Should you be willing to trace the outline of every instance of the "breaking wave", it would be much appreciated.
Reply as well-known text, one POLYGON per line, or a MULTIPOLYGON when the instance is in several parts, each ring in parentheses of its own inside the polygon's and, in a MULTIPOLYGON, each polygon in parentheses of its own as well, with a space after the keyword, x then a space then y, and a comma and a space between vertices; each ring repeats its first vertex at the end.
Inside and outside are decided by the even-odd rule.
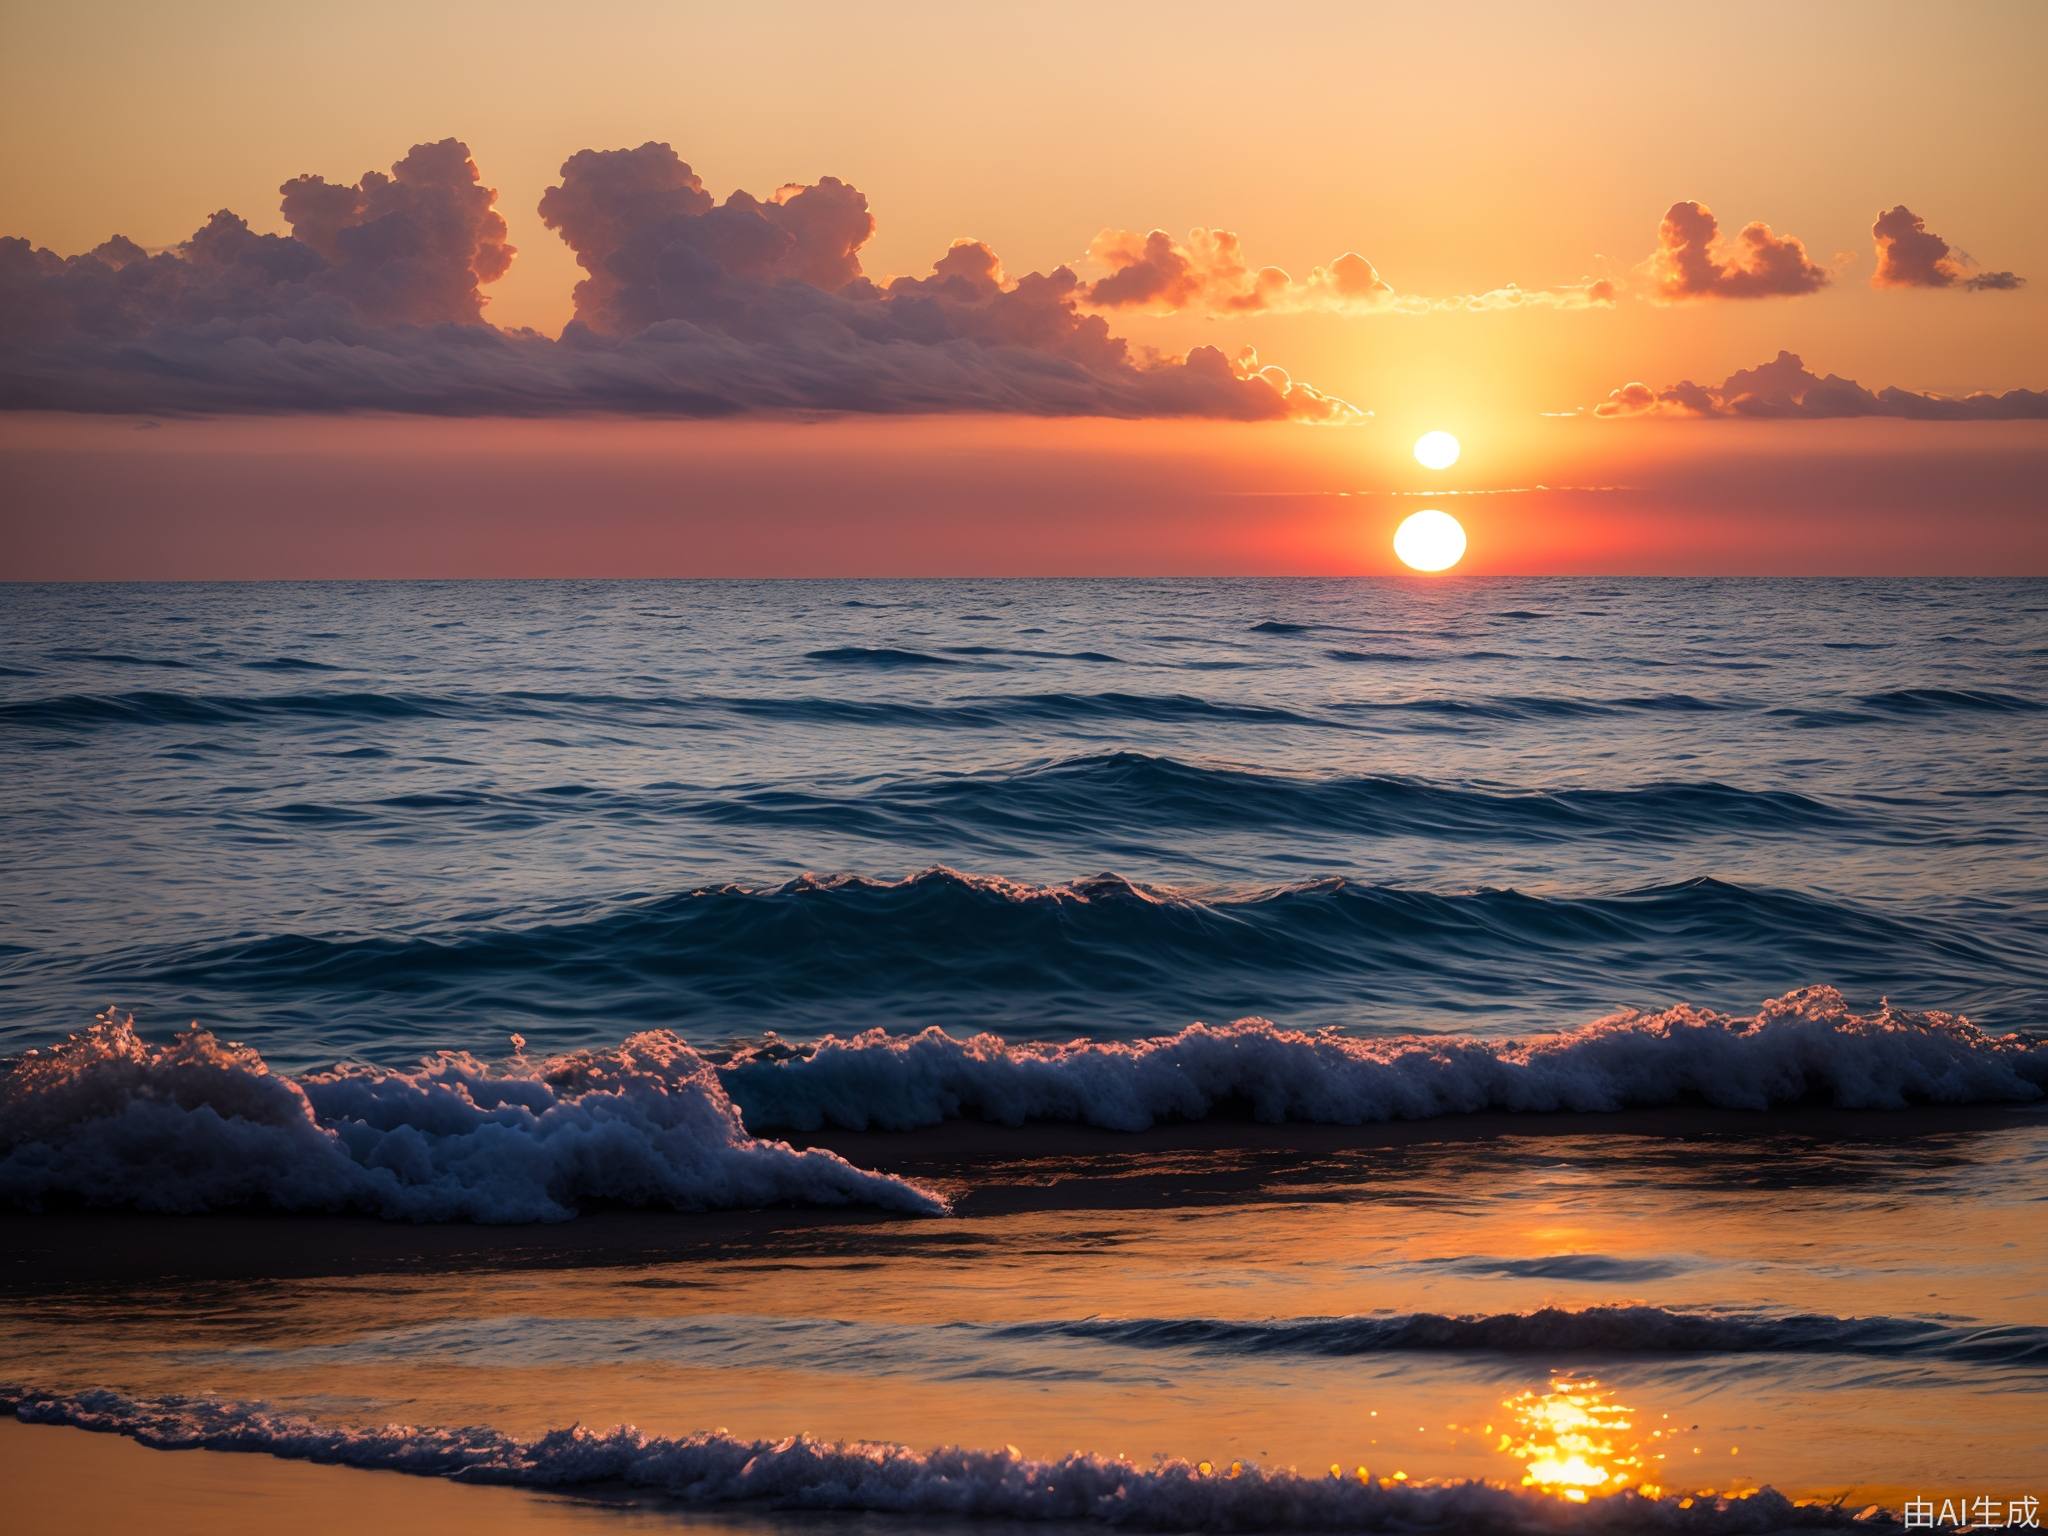
POLYGON ((1627 1012, 1558 1034, 1503 1040, 1448 1035, 1361 1038, 1286 1030, 1255 1019, 1220 1028, 1197 1024, 1171 1035, 1133 1042, 1010 1043, 988 1034, 962 1039, 933 1028, 908 1037, 876 1030, 799 1047, 774 1043, 742 1052, 721 1070, 725 1085, 752 1127, 910 1129, 962 1117, 998 1122, 1063 1121, 1132 1132, 1163 1122, 1246 1112, 1260 1121, 1349 1125, 1480 1112, 1601 1112, 1692 1103, 1747 1110, 1816 1103, 1862 1109, 2035 1101, 2048 1089, 2048 1041, 1989 1034, 1959 1017, 1890 1008, 1858 1015, 1833 988, 1812 986, 1768 1002, 1753 1016, 1731 1016, 1685 1004, 1655 1013, 1627 1012))
POLYGON ((494 1066, 446 1051, 410 1071, 350 1064, 293 1077, 272 1071, 256 1052, 194 1027, 157 1046, 111 1013, 55 1049, 27 1054, 0 1084, 0 1203, 33 1206, 72 1203, 170 1212, 259 1206, 288 1211, 360 1211, 409 1220, 557 1221, 599 1204, 721 1209, 786 1203, 859 1204, 928 1215, 945 1209, 938 1195, 907 1180, 862 1170, 829 1152, 758 1139, 766 1129, 914 1129, 961 1117, 1002 1123, 1067 1122, 1125 1131, 1218 1116, 1343 1125, 1483 1112, 1588 1113, 1692 1103, 1747 1110, 1816 1103, 1856 1108, 2034 1102, 2048 1085, 2048 1042, 1989 1034, 1954 1016, 1892 1009, 1857 1015, 1833 989, 1810 987, 1739 1018, 1689 1006, 1613 1017, 1560 1034, 1504 1041, 1445 1035, 1362 1038, 1287 1030, 1257 1019, 1126 1043, 1014 1044, 992 1035, 869 1032, 797 1046, 770 1037, 716 1065, 667 1030, 633 1034, 617 1047, 494 1066))
POLYGON ((444 1053, 410 1072, 351 1065, 295 1078, 272 1072, 256 1052, 193 1027, 160 1046, 141 1039, 130 1019, 107 1015, 60 1046, 24 1056, 0 1085, 0 1205, 80 1204, 175 1213, 249 1207, 298 1212, 359 1212, 414 1221, 562 1221, 595 1204, 698 1209, 790 1204, 865 1205, 914 1214, 942 1213, 942 1199, 910 1181, 859 1169, 830 1151, 797 1149, 750 1135, 708 1062, 672 1035, 645 1035, 536 1070, 519 1059, 496 1071, 465 1055, 444 1053))
POLYGON ((1986 1033, 1956 1016, 1889 1009, 1858 1015, 1830 988, 1805 988, 1741 1018, 1693 1007, 1617 1015, 1561 1034, 1502 1040, 1446 1035, 1363 1038, 1290 1030, 1256 1019, 1131 1042, 1010 1043, 997 1036, 873 1031, 796 1046, 771 1036, 714 1062, 670 1031, 639 1032, 613 1048, 493 1064, 445 1051, 410 1071, 350 1063, 294 1076, 272 1071, 257 1052, 194 1026, 159 1046, 111 1013, 55 1049, 27 1053, 0 1082, 0 1205, 76 1204, 180 1212, 246 1207, 308 1212, 353 1210, 397 1219, 502 1222, 566 1219, 589 1207, 623 1205, 684 1209, 861 1204, 918 1215, 943 1213, 943 1199, 913 1181, 861 1169, 832 1153, 760 1138, 767 1130, 915 1129, 962 1117, 1000 1123, 1065 1122, 1123 1131, 1215 1117, 1345 1126, 1476 1113, 1591 1113, 1695 1103, 1742 1110, 1821 1104, 1862 1109, 2035 1102, 2048 1086, 2048 1042, 1986 1033))
POLYGON ((24 1422, 120 1434, 152 1447, 237 1452, 497 1485, 556 1490, 611 1487, 656 1494, 688 1504, 872 1513, 892 1516, 1082 1522, 1147 1530, 1280 1531, 1482 1530, 1495 1533, 1614 1532, 1764 1533, 1793 1529, 1894 1530, 1896 1522, 1875 1507, 1855 1514, 1840 1504, 1796 1503, 1771 1488, 1743 1494, 1648 1497, 1631 1491, 1577 1505, 1483 1481, 1415 1483, 1245 1465, 1217 1473, 1189 1460, 1162 1459, 1146 1464, 1080 1452, 1037 1460, 1015 1450, 914 1449, 878 1442, 835 1442, 803 1436, 754 1441, 718 1431, 659 1438, 625 1426, 603 1431, 577 1426, 526 1440, 489 1427, 341 1426, 244 1402, 184 1396, 132 1398, 105 1389, 66 1394, 0 1386, 0 1408, 24 1422))

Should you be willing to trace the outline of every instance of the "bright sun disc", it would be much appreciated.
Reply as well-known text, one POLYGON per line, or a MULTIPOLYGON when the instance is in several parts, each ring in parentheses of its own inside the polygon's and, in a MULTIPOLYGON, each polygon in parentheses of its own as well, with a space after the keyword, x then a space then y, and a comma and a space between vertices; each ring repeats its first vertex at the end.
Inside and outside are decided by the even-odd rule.
POLYGON ((1413 513, 1401 522, 1395 533, 1393 543, 1396 554, 1403 563, 1417 571, 1437 572, 1449 569, 1461 559, 1467 548, 1466 534, 1457 520, 1442 510, 1428 509, 1413 513))
POLYGON ((1448 469, 1460 458, 1461 446, 1458 439, 1450 433, 1442 430, 1434 430, 1426 433, 1416 441, 1413 450, 1414 458, 1425 467, 1437 470, 1448 469))

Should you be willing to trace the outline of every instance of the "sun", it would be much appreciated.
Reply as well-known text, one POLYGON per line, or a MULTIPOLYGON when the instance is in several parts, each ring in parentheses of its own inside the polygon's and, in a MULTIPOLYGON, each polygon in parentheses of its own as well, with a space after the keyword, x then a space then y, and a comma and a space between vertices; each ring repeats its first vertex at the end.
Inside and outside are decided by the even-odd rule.
POLYGON ((1461 446, 1457 437, 1447 431, 1432 430, 1420 437, 1413 446, 1413 454, 1416 460, 1425 467, 1436 470, 1447 469, 1457 462, 1461 453, 1461 446))
POLYGON ((1423 572, 1442 572, 1457 564, 1466 552, 1467 542, 1465 531, 1455 518, 1441 510, 1425 509, 1411 514, 1398 525, 1393 540, 1394 550, 1400 560, 1412 569, 1423 572))

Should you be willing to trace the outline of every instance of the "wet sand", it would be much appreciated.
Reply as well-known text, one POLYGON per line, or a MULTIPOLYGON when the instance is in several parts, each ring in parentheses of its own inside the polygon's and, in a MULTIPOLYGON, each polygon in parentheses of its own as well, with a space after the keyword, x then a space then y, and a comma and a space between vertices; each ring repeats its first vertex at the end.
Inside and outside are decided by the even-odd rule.
POLYGON ((62 1427, 30 1426, 0 1418, 0 1484, 6 1488, 4 1528, 15 1536, 80 1536, 100 1532, 145 1532, 160 1536, 363 1536, 364 1531, 442 1536, 553 1536, 557 1533, 676 1531, 676 1516, 626 1505, 574 1500, 510 1489, 468 1486, 421 1478, 229 1453, 154 1450, 118 1436, 62 1427))
MULTIPOLYGON (((720 1425, 749 1438, 808 1431, 828 1438, 1172 1455, 1318 1467, 1355 1458, 1428 1480, 1519 1475, 1492 1442, 1505 1397, 1576 1363, 1591 1363, 1651 1425, 1684 1426, 1679 1487, 1778 1487, 1793 1497, 1896 1502, 1936 1483, 2017 1493, 2038 1486, 2041 1458, 2027 1444, 2039 1375, 2025 1364, 1861 1357, 1403 1353, 1346 1357, 1127 1350, 1054 1339, 1006 1344, 989 1329, 1038 1317, 1324 1317, 1418 1307, 1459 1315, 1643 1301, 1698 1308, 1739 1298, 1764 1307, 1858 1315, 1948 1314, 2040 1326, 2034 1209, 2047 1109, 1757 1115, 1700 1110, 1591 1117, 1491 1116, 1353 1128, 1204 1123, 1129 1135, 1067 1127, 977 1126, 817 1137, 856 1161, 936 1182, 956 1200, 955 1220, 890 1217, 865 1211, 607 1212, 552 1226, 421 1226, 353 1218, 59 1214, 0 1218, 0 1376, 41 1386, 255 1398, 329 1422, 493 1425, 525 1437, 575 1421, 675 1435, 720 1425), (1612 1273, 1514 1267, 1585 1254, 1612 1273)), ((0 1421, 0 1473, 14 1500, 8 1531, 444 1532, 779 1526, 757 1511, 664 1511, 212 1452, 156 1452, 113 1436, 0 1421)))

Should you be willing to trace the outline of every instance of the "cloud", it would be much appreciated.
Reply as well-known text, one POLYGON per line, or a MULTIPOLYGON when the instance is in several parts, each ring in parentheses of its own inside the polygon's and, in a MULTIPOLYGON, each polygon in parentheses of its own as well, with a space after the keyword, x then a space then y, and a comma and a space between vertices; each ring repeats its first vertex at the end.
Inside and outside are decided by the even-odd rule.
POLYGON ((605 335, 630 335, 670 319, 716 323, 761 301, 764 291, 796 284, 830 294, 844 291, 862 277, 858 252, 876 228, 863 193, 831 176, 812 186, 786 185, 764 201, 738 190, 718 204, 695 173, 667 144, 647 143, 634 150, 580 151, 563 164, 560 184, 547 189, 538 204, 542 220, 565 239, 588 274, 575 291, 577 321, 605 335))
POLYGON ((1513 284, 1475 294, 1426 300, 1428 311, 1437 313, 1462 311, 1473 313, 1532 308, 1587 309, 1612 307, 1618 297, 1618 286, 1611 280, 1586 278, 1576 283, 1536 289, 1525 289, 1513 284))
POLYGON ((1673 203, 1660 225, 1658 249, 1645 264, 1658 296, 1669 302, 1705 298, 1749 299, 1807 294, 1829 284, 1830 273, 1810 259, 1802 242, 1794 236, 1779 236, 1760 220, 1743 227, 1731 245, 1720 240, 1718 221, 1710 209, 1694 200, 1673 203))
POLYGON ((1088 262, 1107 274, 1082 288, 1088 305, 1102 309, 1136 308, 1159 314, 1189 311, 1230 314, 1369 306, 1391 296, 1393 291, 1365 257, 1348 251, 1329 266, 1315 268, 1303 283, 1274 265, 1253 270, 1244 259, 1239 236, 1232 231, 1195 228, 1183 244, 1159 229, 1142 236, 1130 230, 1104 229, 1089 246, 1088 262))
POLYGON ((481 321, 485 300, 480 288, 506 274, 515 255, 504 220, 495 209, 496 191, 483 186, 466 145, 452 138, 414 147, 387 175, 370 171, 353 185, 334 185, 317 176, 300 176, 281 187, 281 209, 295 239, 322 258, 317 283, 345 298, 362 319, 381 324, 463 323, 481 321))
POLYGON ((1927 229, 1924 219, 1902 204, 1878 215, 1872 229, 1876 250, 1876 267, 1871 282, 1878 287, 1964 288, 1970 290, 2012 290, 2024 285, 2024 279, 2009 271, 1979 273, 1965 253, 1955 252, 1943 238, 1927 229))
POLYGON ((1243 256, 1240 236, 1229 230, 1196 228, 1181 242, 1164 231, 1102 230, 1091 243, 1083 266, 1101 275, 1081 286, 1082 303, 1098 310, 1133 310, 1160 315, 1192 312, 1217 317, 1267 313, 1397 313, 1485 312, 1521 308, 1592 308, 1613 304, 1616 285, 1601 278, 1553 288, 1527 289, 1511 284, 1479 294, 1437 297, 1398 294, 1365 257, 1350 251, 1299 280, 1277 266, 1252 267, 1243 256))
POLYGON ((82 256, 64 260, 18 239, 0 239, 0 353, 12 355, 25 343, 88 341, 108 346, 137 343, 168 327, 231 329, 246 336, 366 326, 480 324, 485 302, 482 285, 503 275, 514 256, 490 189, 481 186, 466 147, 453 139, 416 146, 386 174, 371 172, 351 186, 300 176, 280 189, 291 236, 257 235, 233 212, 217 211, 183 246, 153 255, 119 234, 82 256))
POLYGON ((2048 420, 2048 391, 2017 389, 2001 394, 1982 392, 1958 397, 1919 393, 1892 387, 1873 391, 1839 375, 1815 375, 1796 354, 1782 350, 1774 361, 1734 373, 1718 387, 1685 381, 1659 390, 1635 381, 1611 391, 1607 399, 1592 407, 1594 416, 1613 418, 1661 415, 1766 419, 1813 419, 1884 417, 1935 421, 2048 420))
POLYGON ((719 202, 667 144, 573 154, 539 204, 543 221, 569 244, 586 274, 575 290, 575 317, 558 338, 488 325, 484 289, 513 259, 504 226, 464 144, 445 139, 349 186, 301 176, 281 188, 288 235, 260 235, 222 211, 179 247, 153 255, 121 237, 67 259, 17 239, 0 239, 0 408, 163 413, 373 411, 461 415, 1003 412, 1030 415, 1344 420, 1359 412, 1243 352, 1201 347, 1174 358, 1135 348, 1082 306, 1081 280, 1067 267, 1010 278, 986 245, 959 242, 924 275, 878 283, 863 273, 859 253, 875 226, 862 193, 836 178, 783 187, 764 200, 738 190, 719 202))

